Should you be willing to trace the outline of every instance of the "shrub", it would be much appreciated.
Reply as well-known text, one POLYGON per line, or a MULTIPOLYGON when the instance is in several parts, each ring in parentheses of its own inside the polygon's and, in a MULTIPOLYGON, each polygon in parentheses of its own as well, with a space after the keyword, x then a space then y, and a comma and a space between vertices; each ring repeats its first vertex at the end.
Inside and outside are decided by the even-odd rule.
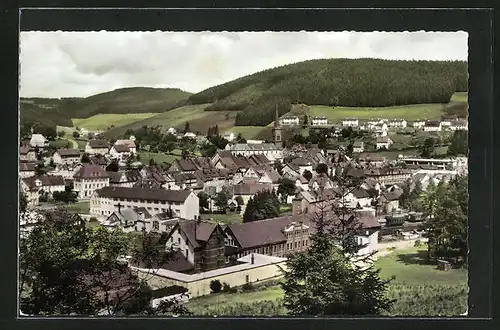
POLYGON ((414 244, 414 247, 420 247, 422 244, 423 243, 419 240, 416 240, 414 244))
POLYGON ((249 282, 250 283, 247 283, 242 286, 242 290, 245 291, 250 291, 254 290, 254 288, 253 284, 249 282))
POLYGON ((93 217, 92 216, 89 220, 89 222, 97 222, 98 221, 97 218, 93 217))
POLYGON ((231 293, 236 293, 237 291, 237 289, 233 287, 232 287, 227 283, 224 282, 222 286, 222 292, 231 293))
POLYGON ((212 280, 210 283, 210 288, 212 292, 212 293, 216 293, 221 292, 222 288, 222 285, 220 281, 218 280, 212 280))

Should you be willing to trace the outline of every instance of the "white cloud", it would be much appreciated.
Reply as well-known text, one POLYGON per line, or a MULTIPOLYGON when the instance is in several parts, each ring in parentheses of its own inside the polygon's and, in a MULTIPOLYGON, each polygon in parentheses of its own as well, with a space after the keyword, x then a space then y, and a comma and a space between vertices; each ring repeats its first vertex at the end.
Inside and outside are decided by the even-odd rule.
POLYGON ((317 58, 356 58, 365 57, 393 59, 442 60, 467 60, 467 33, 462 32, 261 32, 107 32, 21 32, 20 70, 21 74, 21 96, 55 97, 86 96, 122 87, 140 86, 157 87, 175 87, 194 92, 258 71, 286 64, 317 58))

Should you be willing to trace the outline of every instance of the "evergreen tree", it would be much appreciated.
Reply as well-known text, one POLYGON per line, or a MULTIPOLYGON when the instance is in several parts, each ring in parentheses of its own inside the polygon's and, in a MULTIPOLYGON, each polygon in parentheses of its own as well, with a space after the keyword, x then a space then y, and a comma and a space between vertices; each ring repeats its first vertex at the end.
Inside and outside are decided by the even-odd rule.
POLYGON ((283 203, 285 203, 287 199, 288 196, 293 195, 294 195, 296 191, 296 187, 294 182, 290 179, 286 178, 281 178, 280 181, 277 192, 280 197, 281 195, 281 199, 283 203))
POLYGON ((184 129, 184 133, 186 133, 190 132, 190 125, 188 121, 186 121, 184 129))
POLYGON ((461 155, 466 156, 468 155, 468 132, 464 130, 458 130, 453 133, 451 140, 451 143, 448 149, 448 155, 453 156, 461 155))
POLYGON ((273 192, 269 191, 261 191, 256 194, 248 201, 243 217, 243 222, 249 222, 267 219, 269 218, 278 217, 280 214, 280 203, 277 197, 273 192))
POLYGON ((208 198, 209 196, 204 192, 202 191, 198 193, 199 202, 199 206, 200 210, 204 209, 208 209, 209 207, 209 203, 208 198))
POLYGON ((302 175, 305 179, 309 181, 311 180, 313 175, 310 171, 306 170, 305 170, 302 175))

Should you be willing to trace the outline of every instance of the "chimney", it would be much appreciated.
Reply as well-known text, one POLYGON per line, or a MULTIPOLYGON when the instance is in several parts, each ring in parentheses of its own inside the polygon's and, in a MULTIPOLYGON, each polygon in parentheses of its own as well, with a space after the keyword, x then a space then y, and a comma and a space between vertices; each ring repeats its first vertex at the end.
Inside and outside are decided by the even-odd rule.
POLYGON ((251 257, 251 264, 254 264, 254 255, 252 252, 251 257))

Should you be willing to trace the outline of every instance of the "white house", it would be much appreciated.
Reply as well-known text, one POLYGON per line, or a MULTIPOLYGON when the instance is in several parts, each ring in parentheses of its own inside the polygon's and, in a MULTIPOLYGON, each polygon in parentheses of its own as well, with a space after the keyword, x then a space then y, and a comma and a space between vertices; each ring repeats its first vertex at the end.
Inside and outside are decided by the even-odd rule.
POLYGON ((97 165, 83 165, 74 175, 74 191, 78 193, 78 198, 83 199, 89 199, 93 195, 94 191, 105 187, 109 186, 109 177, 106 171, 101 166, 97 165))
POLYGON ((426 121, 424 120, 417 120, 413 122, 412 125, 413 128, 420 129, 424 127, 426 123, 426 121))
POLYGON ((355 118, 344 118, 342 122, 342 126, 349 127, 355 127, 359 126, 359 120, 355 118))
POLYGON ((182 136, 185 138, 192 138, 192 139, 196 138, 196 134, 191 132, 187 132, 182 136))
POLYGON ((257 144, 243 143, 236 143, 238 144, 230 145, 228 144, 225 149, 230 151, 234 155, 241 155, 246 157, 250 157, 252 155, 263 155, 267 157, 271 161, 279 160, 283 159, 283 149, 279 147, 273 143, 263 143, 257 144))
POLYGON ((393 142, 389 137, 385 136, 383 137, 378 137, 376 140, 376 149, 389 149, 393 142))
POLYGON ((69 164, 75 164, 80 163, 80 151, 77 149, 70 149, 62 148, 57 150, 56 151, 52 157, 53 162, 58 165, 69 164))
POLYGON ((123 144, 116 144, 110 149, 109 154, 111 159, 121 160, 125 160, 126 159, 132 155, 131 149, 127 145, 123 144))
POLYGON ((89 154, 90 155, 95 155, 99 154, 101 155, 105 155, 108 153, 109 149, 109 145, 107 141, 105 140, 91 140, 87 142, 85 149, 85 153, 89 154))
POLYGON ((173 127, 170 127, 167 131, 168 134, 175 135, 177 134, 177 130, 173 127))
POLYGON ((298 117, 296 116, 285 116, 280 119, 280 124, 284 126, 290 126, 299 125, 300 123, 300 121, 298 117))
POLYGON ((388 126, 392 128, 406 128, 407 126, 407 121, 404 119, 397 119, 389 121, 388 126))
POLYGON ((129 139, 127 140, 117 140, 114 145, 115 146, 120 146, 118 145, 127 146, 129 150, 129 151, 131 154, 135 154, 137 153, 135 141, 135 137, 134 136, 134 140, 129 139))
POLYGON ((32 134, 30 141, 30 146, 34 148, 36 147, 43 148, 48 146, 48 141, 43 135, 39 134, 32 134))
POLYGON ((234 133, 232 132, 226 132, 223 137, 230 142, 234 140, 236 137, 234 133))
POLYGON ((327 126, 329 124, 328 119, 327 117, 312 117, 311 120, 311 126, 327 126))
POLYGON ((62 164, 64 165, 59 165, 54 169, 48 172, 47 174, 52 175, 61 176, 66 180, 73 180, 74 178, 74 174, 83 166, 80 164, 62 164))
POLYGON ((35 149, 28 145, 25 145, 21 147, 20 148, 19 155, 20 153, 19 159, 22 161, 33 162, 37 160, 37 155, 35 149))
POLYGON ((24 163, 24 162, 19 164, 19 174, 21 178, 27 178, 35 176, 35 173, 36 163, 24 163))
POLYGON ((453 120, 455 121, 451 121, 449 128, 450 130, 454 131, 459 130, 463 130, 467 131, 468 129, 468 121, 466 120, 453 120))
POLYGON ((54 176, 44 175, 44 176, 24 178, 21 184, 23 191, 27 191, 31 189, 50 193, 59 192, 65 192, 65 182, 62 176, 54 176))
POLYGON ((438 132, 442 130, 442 126, 440 121, 426 121, 424 128, 424 131, 427 132, 438 132))
POLYGON ((363 153, 364 151, 364 142, 362 141, 355 141, 353 144, 353 153, 363 153))
POLYGON ((193 220, 199 218, 199 200, 194 192, 186 190, 172 190, 143 188, 111 187, 105 187, 95 191, 90 200, 90 214, 100 218, 107 217, 121 208, 144 208, 152 215, 166 212, 170 209, 181 218, 193 220))

